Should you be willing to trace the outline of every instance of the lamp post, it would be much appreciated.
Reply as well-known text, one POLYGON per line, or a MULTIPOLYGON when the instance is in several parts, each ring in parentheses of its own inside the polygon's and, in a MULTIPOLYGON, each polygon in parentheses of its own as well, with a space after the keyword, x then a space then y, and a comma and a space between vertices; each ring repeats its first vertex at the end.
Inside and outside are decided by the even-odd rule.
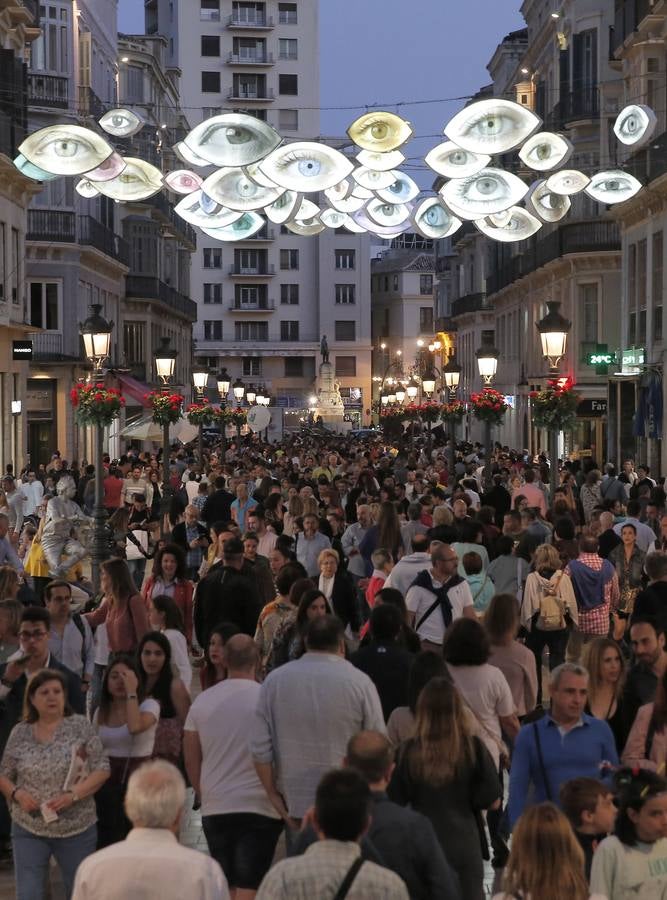
MULTIPOLYGON (((206 392, 209 376, 209 370, 203 367, 198 367, 192 370, 192 377, 196 395, 198 401, 203 403, 206 399, 206 392)), ((200 420, 198 427, 198 434, 199 462, 202 467, 204 463, 203 450, 203 422, 200 420)))
MULTIPOLYGON (((436 388, 436 374, 432 371, 428 371, 422 378, 422 385, 424 393, 426 393, 429 401, 436 388)), ((429 415, 428 422, 428 435, 427 440, 429 463, 431 462, 432 440, 432 423, 429 415)))
MULTIPOLYGON (((106 513, 103 503, 104 496, 103 479, 103 452, 104 426, 98 423, 95 427, 95 470, 93 524, 93 539, 91 557, 91 576, 95 590, 99 590, 100 578, 100 566, 106 557, 105 523, 106 513)), ((102 305, 94 304, 91 308, 91 315, 79 327, 87 357, 93 365, 94 377, 102 377, 104 362, 109 356, 113 323, 106 320, 101 314, 102 305)))
MULTIPOLYGON (((442 373, 445 385, 448 391, 448 396, 449 402, 453 402, 456 398, 457 390, 459 385, 462 368, 451 356, 443 368, 442 373)), ((450 422, 450 463, 451 467, 450 471, 453 479, 454 475, 456 452, 456 424, 453 418, 450 422)))
MULTIPOLYGON (((271 398, 265 388, 262 391, 262 395, 257 395, 257 402, 258 404, 267 408, 271 405, 271 398)), ((268 424, 265 429, 264 440, 268 445, 268 424)))
MULTIPOLYGON (((242 403, 245 392, 245 385, 238 376, 232 387, 235 399, 238 406, 242 403)), ((237 423, 237 438, 240 444, 241 432, 241 427, 240 423, 237 423)))
MULTIPOLYGON (((160 346, 154 354, 154 358, 157 377, 166 388, 174 374, 178 352, 171 347, 169 337, 162 337, 160 346)), ((160 529, 161 537, 165 538, 165 517, 168 510, 171 496, 171 490, 169 478, 170 458, 169 424, 165 423, 163 427, 163 454, 162 458, 163 472, 163 486, 160 529)))
MULTIPOLYGON (((220 404, 223 410, 226 404, 230 388, 231 380, 227 372, 226 368, 223 368, 216 378, 220 400, 220 404)), ((226 451, 226 444, 225 423, 221 421, 221 448, 223 455, 226 451)))
MULTIPOLYGON (((549 364, 551 374, 555 375, 558 371, 558 364, 565 355, 567 343, 567 337, 571 327, 571 322, 560 313, 560 301, 547 301, 547 314, 535 324, 541 340, 543 355, 549 364)), ((558 478, 558 432, 553 428, 549 433, 548 437, 550 464, 550 497, 553 504, 558 478)))
MULTIPOLYGON (((476 352, 479 373, 483 381, 485 386, 490 386, 496 374, 499 355, 499 351, 494 346, 487 342, 482 345, 476 352)), ((484 473, 484 486, 487 491, 491 489, 492 475, 491 452, 491 422, 485 419, 484 426, 485 460, 484 473)))

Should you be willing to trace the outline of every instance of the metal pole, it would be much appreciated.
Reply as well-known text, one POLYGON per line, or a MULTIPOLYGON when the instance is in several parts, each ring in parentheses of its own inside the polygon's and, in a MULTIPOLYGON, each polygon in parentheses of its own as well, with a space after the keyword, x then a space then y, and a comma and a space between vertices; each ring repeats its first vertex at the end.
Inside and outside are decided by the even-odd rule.
POLYGON ((450 419, 450 425, 451 429, 450 436, 450 469, 451 485, 453 486, 455 478, 456 448, 455 432, 456 428, 456 423, 454 419, 450 419))
POLYGON ((169 429, 169 423, 163 424, 163 453, 162 457, 163 471, 163 486, 162 511, 160 525, 160 534, 163 540, 166 536, 165 522, 169 507, 169 503, 171 495, 170 478, 170 452, 169 429))
POLYGON ((202 468, 204 464, 203 441, 203 422, 200 420, 198 427, 198 437, 199 459, 199 463, 202 468))
POLYGON ((550 474, 549 478, 550 484, 550 504, 553 504, 556 489, 558 485, 558 431, 552 429, 549 433, 548 445, 550 464, 550 474))
POLYGON ((484 426, 485 462, 484 471, 484 487, 485 491, 490 490, 492 485, 492 474, 491 451, 491 422, 485 419, 484 426))
POLYGON ((95 489, 93 516, 93 540, 91 558, 91 574, 93 586, 96 592, 100 589, 100 566, 107 556, 106 550, 107 544, 105 537, 105 523, 107 516, 103 503, 104 498, 103 475, 103 451, 104 429, 103 424, 96 424, 95 429, 95 472, 94 491, 95 489))

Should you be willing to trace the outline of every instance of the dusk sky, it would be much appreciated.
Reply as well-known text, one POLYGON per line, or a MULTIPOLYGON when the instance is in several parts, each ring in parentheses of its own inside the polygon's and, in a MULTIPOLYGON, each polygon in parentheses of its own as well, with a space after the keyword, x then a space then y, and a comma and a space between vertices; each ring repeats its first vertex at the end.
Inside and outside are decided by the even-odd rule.
MULTIPOLYGON (((347 0, 321 0, 320 15, 322 135, 342 135, 351 121, 363 112, 365 105, 381 104, 412 122, 416 137, 408 146, 408 157, 421 157, 443 139, 443 126, 462 105, 462 100, 395 107, 402 101, 466 97, 490 81, 486 65, 500 40, 509 32, 524 25, 520 12, 521 0, 470 0, 466 3, 453 3, 443 0, 347 0), (334 106, 362 106, 360 109, 341 110, 325 109, 334 106)), ((136 0, 119 0, 119 30, 128 33, 144 33, 143 3, 136 0)))

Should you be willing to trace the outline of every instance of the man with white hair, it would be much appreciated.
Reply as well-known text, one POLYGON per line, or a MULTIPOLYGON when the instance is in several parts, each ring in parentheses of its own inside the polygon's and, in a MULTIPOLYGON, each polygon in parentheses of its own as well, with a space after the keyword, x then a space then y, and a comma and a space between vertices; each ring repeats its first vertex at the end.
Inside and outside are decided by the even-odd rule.
POLYGON ((125 810, 134 827, 126 839, 103 849, 86 858, 77 870, 72 900, 152 900, 157 897, 163 900, 229 900, 230 896, 226 880, 218 863, 204 853, 178 845, 178 836, 186 795, 185 781, 174 765, 163 760, 157 760, 143 765, 130 775, 125 802, 125 810))

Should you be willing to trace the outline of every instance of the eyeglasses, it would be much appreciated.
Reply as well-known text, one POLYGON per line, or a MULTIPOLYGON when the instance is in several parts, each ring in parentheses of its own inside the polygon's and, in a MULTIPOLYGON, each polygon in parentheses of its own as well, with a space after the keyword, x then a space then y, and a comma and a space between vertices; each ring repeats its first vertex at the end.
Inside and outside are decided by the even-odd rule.
POLYGON ((39 640, 49 633, 41 629, 40 631, 19 631, 18 636, 20 639, 25 641, 32 640, 39 640))

